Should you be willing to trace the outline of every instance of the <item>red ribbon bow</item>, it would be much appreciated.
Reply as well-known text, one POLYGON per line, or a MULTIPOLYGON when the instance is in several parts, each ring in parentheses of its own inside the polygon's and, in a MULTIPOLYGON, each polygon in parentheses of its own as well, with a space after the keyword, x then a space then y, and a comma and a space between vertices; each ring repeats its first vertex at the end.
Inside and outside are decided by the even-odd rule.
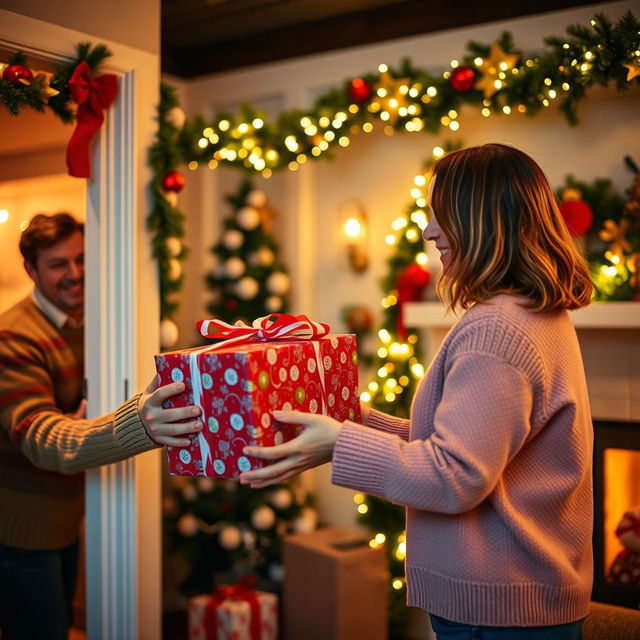
POLYGON ((250 632, 251 640, 260 640, 261 632, 261 622, 260 607, 255 589, 256 584, 256 580, 255 576, 247 575, 234 585, 225 587, 217 586, 211 595, 206 607, 205 621, 207 633, 207 640, 217 640, 218 636, 217 614, 217 610, 224 600, 245 601, 249 603, 251 611, 250 622, 250 632))
POLYGON ((81 61, 75 69, 69 82, 69 86, 72 98, 78 105, 76 117, 77 123, 73 134, 68 144, 66 156, 68 171, 71 176, 86 178, 90 177, 90 162, 89 145, 92 138, 104 121, 104 109, 109 107, 114 101, 117 95, 117 77, 113 74, 106 74, 93 78, 89 65, 86 61, 81 61))
POLYGON ((312 340, 325 335, 329 332, 329 325, 312 321, 306 315, 274 314, 256 319, 251 326, 241 323, 233 325, 218 319, 204 320, 197 323, 198 330, 205 337, 217 339, 225 339, 224 343, 220 343, 213 348, 255 340, 261 340, 268 341, 294 338, 299 339, 308 339, 312 340))

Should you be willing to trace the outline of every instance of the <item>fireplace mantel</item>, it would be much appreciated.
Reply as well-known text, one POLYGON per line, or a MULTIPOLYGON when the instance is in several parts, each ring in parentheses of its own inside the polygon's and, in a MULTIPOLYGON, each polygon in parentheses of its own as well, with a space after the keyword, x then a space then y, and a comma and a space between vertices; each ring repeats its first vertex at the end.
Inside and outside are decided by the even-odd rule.
MULTIPOLYGON (((602 303, 594 303, 587 307, 570 313, 576 329, 640 329, 640 302, 606 302, 602 303)), ((446 312, 444 306, 439 302, 417 302, 415 303, 407 303, 404 311, 407 326, 423 329, 446 329, 452 326, 458 318, 446 312)))
MULTIPOLYGON (((594 417, 604 419, 640 421, 640 302, 608 302, 595 304, 571 313, 580 343, 588 386, 592 413, 594 417)), ((422 351, 425 362, 429 362, 450 328, 458 320, 455 316, 446 314, 444 306, 439 302, 407 303, 405 311, 406 325, 420 330, 422 351)))

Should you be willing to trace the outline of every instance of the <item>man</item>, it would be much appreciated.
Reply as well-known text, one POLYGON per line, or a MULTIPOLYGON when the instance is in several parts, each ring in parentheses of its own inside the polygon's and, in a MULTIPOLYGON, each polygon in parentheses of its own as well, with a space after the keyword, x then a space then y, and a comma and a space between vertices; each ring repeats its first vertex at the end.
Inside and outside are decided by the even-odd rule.
POLYGON ((185 435, 202 429, 198 408, 162 409, 162 402, 184 388, 181 382, 158 389, 155 381, 142 393, 134 396, 110 414, 89 420, 84 418, 83 382, 84 378, 84 226, 66 213, 53 215, 36 215, 21 236, 20 247, 27 273, 35 285, 33 293, 0 316, 0 625, 2 640, 66 640, 76 579, 79 524, 84 510, 84 469, 124 459, 160 445, 185 446, 189 442, 185 435))

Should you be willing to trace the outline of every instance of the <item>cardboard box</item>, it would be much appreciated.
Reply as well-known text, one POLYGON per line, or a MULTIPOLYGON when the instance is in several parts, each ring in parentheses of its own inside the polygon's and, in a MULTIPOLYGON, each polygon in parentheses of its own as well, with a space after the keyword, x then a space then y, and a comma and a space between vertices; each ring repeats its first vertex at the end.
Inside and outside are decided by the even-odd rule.
POLYGON ((294 534, 284 538, 283 555, 285 576, 283 594, 284 640, 386 640, 388 632, 388 568, 385 548, 372 549, 363 536, 334 528, 324 528, 308 534, 294 534))

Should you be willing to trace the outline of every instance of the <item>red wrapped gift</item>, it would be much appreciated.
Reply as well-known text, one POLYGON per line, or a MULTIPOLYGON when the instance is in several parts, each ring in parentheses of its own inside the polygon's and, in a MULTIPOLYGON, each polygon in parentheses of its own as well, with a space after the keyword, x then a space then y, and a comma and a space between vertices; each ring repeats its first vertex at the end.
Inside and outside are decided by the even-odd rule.
POLYGON ((217 587, 212 594, 205 594, 193 597, 189 601, 188 613, 189 621, 189 640, 278 640, 278 616, 277 595, 255 590, 255 580, 249 575, 235 585, 227 587, 217 587))
POLYGON ((191 436, 191 446, 183 448, 167 448, 170 471, 173 475, 235 478, 243 471, 264 466, 265 461, 243 455, 242 448, 248 445, 271 446, 292 439, 299 431, 299 426, 277 422, 269 412, 281 409, 326 414, 340 421, 360 419, 358 386, 356 337, 352 334, 328 335, 328 326, 310 321, 304 316, 274 314, 254 321, 253 326, 234 326, 215 320, 199 322, 201 333, 208 337, 226 338, 223 342, 189 350, 170 352, 155 356, 156 366, 162 384, 184 380, 186 387, 185 392, 170 399, 165 406, 185 406, 191 404, 200 406, 205 427, 201 433, 191 436))

